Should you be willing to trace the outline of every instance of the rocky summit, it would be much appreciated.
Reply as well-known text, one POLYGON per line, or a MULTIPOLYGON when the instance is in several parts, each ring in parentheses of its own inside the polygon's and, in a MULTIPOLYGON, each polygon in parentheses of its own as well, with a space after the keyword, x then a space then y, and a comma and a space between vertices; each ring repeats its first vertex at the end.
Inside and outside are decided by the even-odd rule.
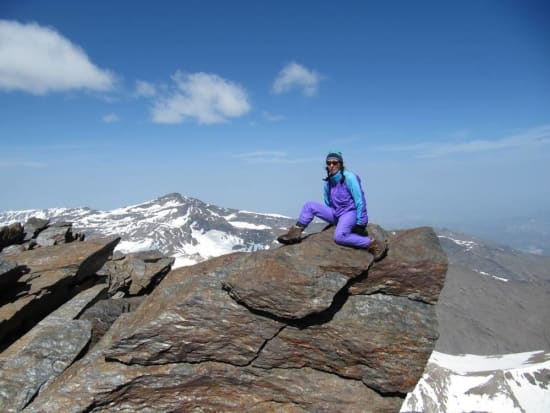
POLYGON ((76 360, 82 357, 103 334, 120 314, 139 304, 144 299, 143 295, 152 290, 170 269, 175 259, 154 252, 123 255, 112 253, 120 238, 116 237, 103 237, 84 241, 84 236, 72 233, 72 223, 50 224, 48 220, 32 218, 23 225, 16 223, 0 228, 1 239, 0 254, 0 412, 19 412, 43 389, 76 360))
MULTIPOLYGON (((288 412, 398 412, 407 393, 412 391, 420 378, 438 337, 435 304, 446 276, 446 257, 432 228, 418 228, 389 234, 371 225, 369 229, 388 238, 389 248, 387 256, 376 263, 366 250, 342 247, 334 243, 332 229, 309 235, 301 243, 262 251, 232 253, 168 272, 132 312, 119 311, 113 324, 95 345, 81 350, 46 373, 41 372, 39 385, 24 389, 26 395, 15 407, 4 397, 3 411, 56 412, 146 411, 255 412, 275 411, 288 412)), ((94 297, 111 286, 99 284, 79 294, 5 351, 11 357, 0 360, 15 373, 0 380, 0 396, 21 385, 29 366, 15 363, 17 346, 40 348, 27 357, 39 365, 38 357, 51 358, 45 345, 35 344, 41 335, 32 332, 38 327, 50 329, 52 318, 68 320, 83 312, 84 293, 94 297)), ((91 323, 83 319, 72 321, 74 341, 80 343, 91 337, 90 333, 77 333, 91 323)), ((70 333, 58 333, 57 340, 68 340, 70 333)), ((61 346, 51 346, 53 351, 62 352, 61 346)), ((102 282, 118 278, 102 276, 102 282)), ((122 265, 109 265, 109 271, 122 265)))

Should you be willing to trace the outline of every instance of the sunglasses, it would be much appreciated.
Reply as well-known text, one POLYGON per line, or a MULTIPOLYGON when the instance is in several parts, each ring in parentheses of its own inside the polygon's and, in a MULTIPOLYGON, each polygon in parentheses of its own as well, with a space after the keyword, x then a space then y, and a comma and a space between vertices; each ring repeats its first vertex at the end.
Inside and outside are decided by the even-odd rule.
POLYGON ((328 166, 334 165, 338 165, 341 163, 338 161, 327 161, 326 164, 328 166))

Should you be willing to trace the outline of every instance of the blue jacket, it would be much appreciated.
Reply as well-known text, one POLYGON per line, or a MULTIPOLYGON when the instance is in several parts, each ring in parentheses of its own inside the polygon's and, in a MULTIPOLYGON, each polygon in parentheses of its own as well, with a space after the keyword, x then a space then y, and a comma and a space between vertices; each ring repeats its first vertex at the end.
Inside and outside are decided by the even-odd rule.
POLYGON ((351 211, 356 211, 356 224, 365 226, 368 222, 367 207, 364 192, 361 185, 361 181, 359 177, 353 173, 347 170, 343 170, 338 172, 330 177, 325 183, 324 188, 324 200, 325 204, 333 209, 336 216, 340 217, 343 213, 351 211), (342 175, 345 177, 344 182, 342 182, 342 175))

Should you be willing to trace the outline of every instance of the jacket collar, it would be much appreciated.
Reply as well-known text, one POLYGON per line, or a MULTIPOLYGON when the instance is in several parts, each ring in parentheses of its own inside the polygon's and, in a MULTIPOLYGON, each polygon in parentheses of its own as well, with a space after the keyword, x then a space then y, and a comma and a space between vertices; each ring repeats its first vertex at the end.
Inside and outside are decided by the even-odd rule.
POLYGON ((340 182, 340 181, 342 177, 342 171, 339 171, 333 175, 330 176, 330 179, 332 183, 336 183, 340 182))

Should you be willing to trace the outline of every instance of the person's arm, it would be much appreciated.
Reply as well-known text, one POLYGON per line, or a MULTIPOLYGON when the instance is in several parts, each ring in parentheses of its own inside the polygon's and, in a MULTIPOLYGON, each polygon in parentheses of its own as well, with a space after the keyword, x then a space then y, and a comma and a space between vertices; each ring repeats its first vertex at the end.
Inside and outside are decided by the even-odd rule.
POLYGON ((356 217, 356 225, 365 225, 367 222, 367 218, 364 212, 366 209, 365 201, 362 189, 358 178, 355 174, 351 173, 347 173, 345 182, 351 194, 355 204, 357 216, 356 217))
POLYGON ((324 183, 324 192, 323 194, 324 198, 324 204, 330 207, 331 206, 330 193, 330 189, 328 181, 324 183))

